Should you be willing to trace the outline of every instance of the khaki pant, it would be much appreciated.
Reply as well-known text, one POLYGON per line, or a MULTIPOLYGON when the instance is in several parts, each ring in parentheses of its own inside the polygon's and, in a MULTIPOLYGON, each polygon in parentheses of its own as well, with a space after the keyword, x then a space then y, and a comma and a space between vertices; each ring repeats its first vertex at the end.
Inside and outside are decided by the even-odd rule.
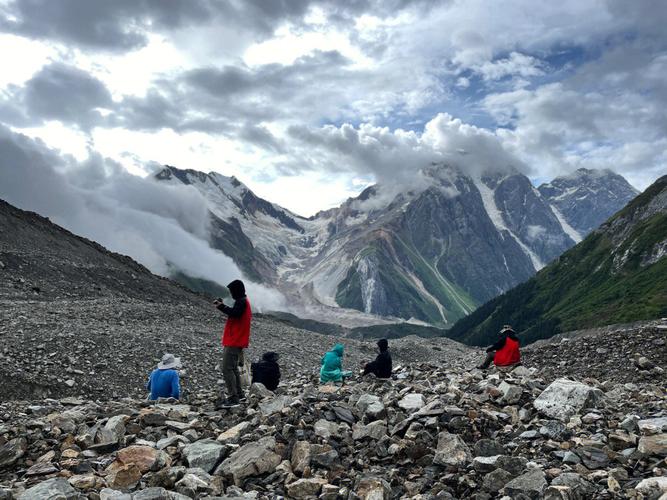
POLYGON ((222 362, 223 377, 226 387, 227 397, 231 398, 235 397, 240 398, 244 396, 242 391, 239 368, 239 361, 242 354, 242 348, 236 347, 226 347, 223 348, 223 364, 222 362))

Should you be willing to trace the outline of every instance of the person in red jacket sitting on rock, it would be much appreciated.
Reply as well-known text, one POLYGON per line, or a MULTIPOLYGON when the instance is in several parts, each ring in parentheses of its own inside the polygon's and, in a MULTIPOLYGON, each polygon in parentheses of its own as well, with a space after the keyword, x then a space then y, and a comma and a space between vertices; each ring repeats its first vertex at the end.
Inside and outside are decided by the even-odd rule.
POLYGON ((228 306, 219 298, 213 303, 217 308, 228 316, 222 336, 223 354, 223 361, 222 365, 223 377, 226 387, 227 397, 218 406, 226 408, 238 406, 241 400, 245 399, 241 385, 239 365, 242 355, 242 350, 248 347, 249 343, 252 314, 250 303, 246 295, 245 286, 241 280, 234 280, 227 286, 234 301, 233 307, 228 306))
POLYGON ((487 356, 484 362, 476 368, 480 369, 487 369, 492 362, 498 367, 505 367, 514 366, 520 364, 520 342, 511 326, 505 324, 500 331, 501 337, 497 342, 486 350, 487 356))

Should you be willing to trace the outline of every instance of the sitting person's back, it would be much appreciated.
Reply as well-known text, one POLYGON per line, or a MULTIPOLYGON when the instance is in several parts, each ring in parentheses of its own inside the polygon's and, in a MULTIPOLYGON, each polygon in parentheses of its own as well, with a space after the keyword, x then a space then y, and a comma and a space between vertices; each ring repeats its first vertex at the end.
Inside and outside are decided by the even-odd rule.
POLYGON ((269 390, 274 391, 278 387, 281 376, 279 366, 277 362, 279 358, 278 354, 274 352, 263 353, 262 360, 251 364, 252 379, 252 383, 261 383, 269 390))
POLYGON ((487 356, 483 363, 477 367, 480 369, 487 369, 492 362, 498 367, 509 367, 520 364, 520 340, 510 325, 504 325, 500 332, 501 338, 493 345, 486 349, 487 356))
POLYGON ((322 358, 320 374, 320 383, 333 382, 338 382, 351 375, 351 372, 342 370, 342 360, 344 352, 344 346, 341 344, 336 344, 331 351, 327 352, 322 358))
POLYGON ((374 361, 366 364, 364 367, 364 375, 372 373, 379 378, 390 378, 392 371, 392 359, 388 347, 388 342, 386 339, 382 339, 377 342, 379 353, 374 361))
POLYGON ((176 358, 173 354, 165 354, 155 370, 151 374, 146 387, 150 392, 150 399, 155 400, 159 398, 171 398, 180 399, 180 390, 179 375, 177 369, 181 367, 180 358, 176 358))

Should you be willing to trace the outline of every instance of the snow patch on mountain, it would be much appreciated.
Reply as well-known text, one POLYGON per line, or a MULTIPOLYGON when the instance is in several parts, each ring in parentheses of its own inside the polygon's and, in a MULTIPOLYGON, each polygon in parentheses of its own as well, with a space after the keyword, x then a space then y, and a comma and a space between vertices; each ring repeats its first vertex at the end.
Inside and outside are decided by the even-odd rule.
POLYGON ((560 223, 566 233, 575 243, 579 243, 583 239, 580 233, 573 228, 567 221, 563 215, 554 204, 549 204, 550 208, 560 223))
POLYGON ((494 191, 485 184, 479 177, 475 179, 475 185, 479 191, 486 211, 493 223, 503 237, 507 234, 516 241, 523 251, 530 259, 535 270, 538 271, 545 265, 537 255, 516 235, 507 227, 503 219, 501 211, 498 208, 495 201, 494 191))

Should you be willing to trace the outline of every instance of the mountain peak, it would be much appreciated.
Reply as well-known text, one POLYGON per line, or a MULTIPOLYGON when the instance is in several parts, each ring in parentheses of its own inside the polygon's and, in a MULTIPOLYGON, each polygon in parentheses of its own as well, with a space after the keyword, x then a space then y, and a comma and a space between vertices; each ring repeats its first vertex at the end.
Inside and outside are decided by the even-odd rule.
POLYGON ((635 197, 639 193, 625 178, 609 169, 594 169, 580 168, 567 175, 557 177, 550 182, 541 185, 538 189, 540 193, 550 204, 556 215, 564 220, 580 234, 587 234, 601 224, 609 217, 635 197))

